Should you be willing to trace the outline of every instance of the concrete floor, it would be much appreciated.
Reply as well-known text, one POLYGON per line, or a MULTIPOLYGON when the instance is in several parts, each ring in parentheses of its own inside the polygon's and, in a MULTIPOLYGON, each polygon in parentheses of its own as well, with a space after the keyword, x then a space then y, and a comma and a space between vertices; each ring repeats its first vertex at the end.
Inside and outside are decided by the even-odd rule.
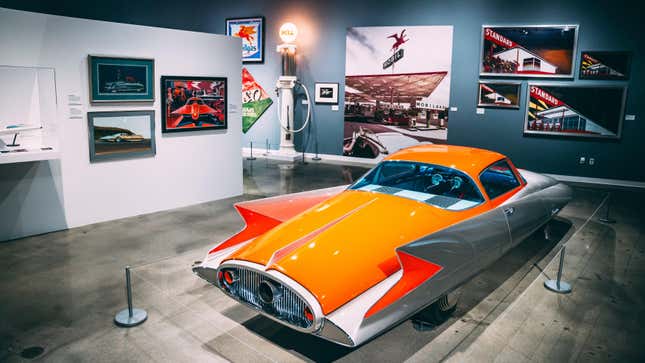
POLYGON ((645 361, 645 355, 639 343, 645 342, 645 243, 645 194, 615 191, 611 210, 618 223, 609 226, 596 221, 603 211, 605 190, 575 188, 575 198, 552 223, 552 236, 547 242, 538 233, 504 256, 501 261, 466 284, 458 309, 450 320, 440 326, 428 328, 406 321, 357 349, 349 349, 285 328, 232 301, 189 271, 192 261, 201 259, 210 246, 241 229, 242 223, 230 204, 242 200, 350 183, 367 169, 320 164, 290 166, 261 159, 244 163, 245 196, 0 243, 0 264, 5 267, 0 280, 0 361, 28 361, 20 356, 29 347, 45 348, 37 360, 58 362, 209 361, 263 362, 268 361, 452 361, 456 362, 473 361, 645 361), (112 321, 115 313, 124 307, 123 266, 132 265, 135 306, 148 310, 149 320, 133 330, 115 327, 112 321), (559 296, 542 288, 543 280, 556 276, 557 251, 566 242, 564 279, 573 284, 573 293, 559 296))

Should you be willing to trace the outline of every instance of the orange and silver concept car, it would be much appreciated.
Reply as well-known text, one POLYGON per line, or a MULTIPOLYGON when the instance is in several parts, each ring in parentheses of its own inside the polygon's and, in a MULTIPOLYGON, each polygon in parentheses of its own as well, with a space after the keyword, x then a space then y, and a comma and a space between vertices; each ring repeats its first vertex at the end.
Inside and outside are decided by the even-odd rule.
POLYGON ((571 188, 547 176, 515 168, 511 161, 500 153, 474 148, 439 145, 419 145, 399 151, 385 159, 354 184, 239 203, 235 206, 247 224, 244 230, 210 250, 204 261, 194 264, 193 272, 218 287, 228 296, 282 324, 346 346, 357 346, 421 311, 439 322, 454 310, 456 302, 451 297, 457 288, 549 221, 571 198, 571 188))

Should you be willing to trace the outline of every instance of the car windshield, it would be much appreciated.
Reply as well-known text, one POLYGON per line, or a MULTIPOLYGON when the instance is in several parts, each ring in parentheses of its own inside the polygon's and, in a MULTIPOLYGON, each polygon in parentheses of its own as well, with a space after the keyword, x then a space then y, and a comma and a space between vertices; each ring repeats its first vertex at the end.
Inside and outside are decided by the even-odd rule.
POLYGON ((470 177, 460 171, 450 168, 431 164, 402 161, 385 161, 380 164, 353 185, 348 189, 388 194, 419 201, 444 209, 457 211, 473 207, 483 202, 484 200, 479 190, 470 177))

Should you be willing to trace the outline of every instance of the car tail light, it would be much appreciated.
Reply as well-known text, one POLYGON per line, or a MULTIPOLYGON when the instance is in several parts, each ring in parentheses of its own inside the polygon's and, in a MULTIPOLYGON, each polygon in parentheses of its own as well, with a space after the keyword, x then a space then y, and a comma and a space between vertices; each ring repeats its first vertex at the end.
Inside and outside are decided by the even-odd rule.
POLYGON ((313 322, 314 318, 314 316, 312 312, 309 307, 306 306, 304 309, 304 315, 305 317, 308 321, 313 322))
POLYGON ((229 285, 230 285, 236 282, 237 281, 237 277, 234 271, 230 270, 225 270, 223 273, 223 277, 226 284, 229 285))

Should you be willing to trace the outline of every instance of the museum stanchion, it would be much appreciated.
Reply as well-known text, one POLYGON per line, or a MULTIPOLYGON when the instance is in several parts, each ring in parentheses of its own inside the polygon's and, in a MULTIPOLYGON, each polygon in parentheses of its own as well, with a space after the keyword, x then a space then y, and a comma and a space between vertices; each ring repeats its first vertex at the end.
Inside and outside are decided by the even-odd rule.
POLYGON ((267 156, 269 155, 270 145, 268 137, 266 140, 266 144, 265 151, 264 155, 267 156))
POLYGON ((256 159, 253 155, 253 143, 251 140, 250 145, 250 156, 246 158, 248 159, 246 160, 256 160, 256 159))
POLYGON ((612 192, 608 192, 607 200, 606 203, 604 216, 600 217, 599 221, 603 223, 610 224, 616 223, 616 220, 610 217, 610 208, 612 196, 612 192))
POLYGON ((141 324, 146 321, 147 317, 147 313, 144 309, 133 308, 132 303, 132 296, 131 281, 130 266, 126 266, 125 270, 126 280, 127 308, 117 313, 114 319, 115 323, 119 326, 124 327, 133 327, 141 324))
POLYGON ((303 143, 302 154, 302 163, 303 165, 307 165, 305 154, 306 144, 303 143))
POLYGON ((549 280, 544 282, 544 286, 549 290, 559 293, 569 293, 572 291, 571 286, 568 282, 561 281, 566 245, 561 248, 560 255, 559 266, 556 280, 549 280))
POLYGON ((318 139, 316 134, 315 143, 315 156, 311 159, 314 161, 318 161, 323 160, 319 157, 318 144, 318 139))

